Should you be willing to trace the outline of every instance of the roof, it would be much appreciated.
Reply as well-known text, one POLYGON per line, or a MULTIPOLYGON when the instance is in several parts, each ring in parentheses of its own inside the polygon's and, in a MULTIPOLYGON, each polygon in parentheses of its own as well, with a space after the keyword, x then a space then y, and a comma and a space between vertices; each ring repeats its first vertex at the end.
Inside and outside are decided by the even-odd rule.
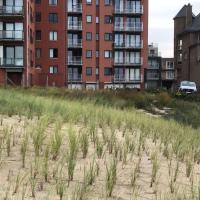
MULTIPOLYGON (((174 19, 179 18, 186 17, 187 13, 187 5, 184 5, 182 8, 174 18, 174 19)), ((195 16, 192 12, 192 14, 195 19, 195 16)))
MULTIPOLYGON (((188 27, 186 27, 184 31, 180 34, 184 33, 189 32, 196 32, 200 31, 200 15, 199 13, 196 17, 192 12, 192 24, 188 27)), ((184 5, 178 13, 174 18, 175 19, 185 17, 187 17, 187 12, 188 6, 192 6, 189 4, 188 5, 184 5)))
POLYGON ((197 15, 193 21, 192 25, 190 27, 186 28, 186 31, 189 31, 194 32, 192 31, 196 32, 194 31, 200 31, 200 14, 198 15, 197 15))

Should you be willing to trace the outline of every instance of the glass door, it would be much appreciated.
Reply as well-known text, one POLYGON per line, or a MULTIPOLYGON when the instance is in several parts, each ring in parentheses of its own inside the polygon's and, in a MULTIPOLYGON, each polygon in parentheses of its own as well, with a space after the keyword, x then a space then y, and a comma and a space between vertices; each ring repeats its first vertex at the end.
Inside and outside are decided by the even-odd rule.
POLYGON ((14 47, 6 47, 5 55, 6 53, 5 58, 4 64, 5 63, 7 65, 14 65, 15 63, 14 56, 15 58, 14 53, 14 47))

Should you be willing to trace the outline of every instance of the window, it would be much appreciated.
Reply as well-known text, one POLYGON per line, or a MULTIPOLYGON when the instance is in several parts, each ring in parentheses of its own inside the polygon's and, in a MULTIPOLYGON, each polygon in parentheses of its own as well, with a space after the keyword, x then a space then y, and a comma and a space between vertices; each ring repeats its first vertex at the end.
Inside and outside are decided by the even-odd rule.
POLYGON ((57 3, 57 0, 49 0, 49 5, 57 5, 58 1, 57 3))
POLYGON ((87 15, 86 18, 86 22, 88 23, 92 23, 92 16, 91 15, 87 15))
POLYGON ((98 7, 99 3, 99 0, 96 0, 96 4, 98 7))
POLYGON ((39 58, 41 58, 42 50, 41 48, 36 48, 36 56, 37 60, 39 58))
POLYGON ((50 31, 49 34, 49 40, 52 41, 56 41, 57 39, 57 31, 50 31))
POLYGON ((92 50, 87 50, 86 53, 86 58, 91 58, 92 56, 92 50))
POLYGON ((97 59, 99 56, 99 51, 97 49, 96 54, 97 59))
POLYGON ((99 75, 99 67, 97 67, 96 70, 96 75, 99 75))
POLYGON ((92 40, 92 33, 90 32, 86 32, 86 40, 92 40))
POLYGON ((54 66, 56 65, 52 66, 49 66, 49 73, 52 74, 57 74, 58 72, 58 66, 54 66))
POLYGON ((112 41, 112 33, 105 33, 104 36, 104 40, 107 41, 112 41))
POLYGON ((182 50, 183 42, 184 41, 180 40, 178 42, 178 50, 182 50))
POLYGON ((99 38, 99 33, 96 33, 96 39, 98 42, 99 38))
POLYGON ((112 51, 110 50, 105 50, 104 53, 104 57, 107 58, 112 58, 112 51))
POLYGON ((58 23, 58 14, 56 13, 49 13, 49 22, 52 23, 58 23))
POLYGON ((58 49, 56 48, 52 48, 50 49, 49 50, 49 57, 52 58, 58 58, 58 49))
POLYGON ((181 53, 179 54, 178 55, 178 64, 181 64, 183 59, 183 54, 181 53))
POLYGON ((36 12, 35 17, 35 21, 37 22, 41 22, 41 12, 36 12))
POLYGON ((112 17, 107 15, 106 15, 104 19, 105 24, 111 24, 112 22, 112 17))
POLYGON ((92 74, 92 67, 86 67, 86 74, 87 76, 91 76, 92 74))
POLYGON ((104 0, 105 5, 111 5, 112 4, 112 0, 104 0))
POLYGON ((174 69, 174 62, 170 61, 167 61, 167 69, 174 69))
POLYGON ((87 5, 88 4, 92 4, 92 0, 86 0, 87 5))
POLYGON ((41 40, 41 30, 36 30, 36 40, 41 40))
POLYGON ((108 76, 112 75, 112 68, 106 67, 104 69, 104 75, 107 76, 108 76))
POLYGON ((96 22, 98 25, 99 21, 99 17, 96 17, 96 22))

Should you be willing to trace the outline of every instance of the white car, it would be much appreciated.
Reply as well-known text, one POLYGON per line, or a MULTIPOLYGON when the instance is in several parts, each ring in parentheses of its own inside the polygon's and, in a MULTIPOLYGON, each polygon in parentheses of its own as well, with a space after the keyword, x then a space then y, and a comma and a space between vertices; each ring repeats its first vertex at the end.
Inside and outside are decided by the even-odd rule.
POLYGON ((196 83, 194 82, 186 81, 182 81, 180 84, 179 92, 180 90, 180 92, 184 92, 188 94, 197 92, 197 90, 196 83))

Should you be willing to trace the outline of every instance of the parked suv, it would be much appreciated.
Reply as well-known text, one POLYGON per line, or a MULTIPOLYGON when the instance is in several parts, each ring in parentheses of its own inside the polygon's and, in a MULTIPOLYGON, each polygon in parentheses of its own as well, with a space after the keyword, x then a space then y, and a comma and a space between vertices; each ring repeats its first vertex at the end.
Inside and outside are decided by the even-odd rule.
POLYGON ((197 90, 196 83, 194 82, 186 81, 182 81, 180 84, 179 91, 182 92, 183 92, 188 94, 197 92, 197 90))

